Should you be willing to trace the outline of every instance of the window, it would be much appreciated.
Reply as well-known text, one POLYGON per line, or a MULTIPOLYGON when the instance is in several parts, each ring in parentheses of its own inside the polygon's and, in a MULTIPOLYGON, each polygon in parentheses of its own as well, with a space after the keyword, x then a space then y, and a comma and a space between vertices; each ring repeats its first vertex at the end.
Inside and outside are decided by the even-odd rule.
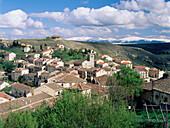
POLYGON ((166 97, 164 97, 164 102, 168 102, 168 98, 166 97))
POLYGON ((158 100, 159 96, 157 95, 155 95, 156 100, 158 100))

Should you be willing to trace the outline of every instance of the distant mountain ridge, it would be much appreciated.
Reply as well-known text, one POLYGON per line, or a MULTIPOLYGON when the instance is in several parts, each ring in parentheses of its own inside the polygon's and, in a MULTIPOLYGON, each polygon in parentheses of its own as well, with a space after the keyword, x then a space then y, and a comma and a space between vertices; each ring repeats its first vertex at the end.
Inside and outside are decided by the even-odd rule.
POLYGON ((76 37, 70 38, 67 40, 81 41, 96 42, 110 43, 115 44, 143 44, 147 43, 145 44, 152 43, 170 43, 170 39, 166 38, 146 38, 134 36, 128 36, 130 37, 120 38, 122 39, 108 38, 101 38, 85 37, 76 37))

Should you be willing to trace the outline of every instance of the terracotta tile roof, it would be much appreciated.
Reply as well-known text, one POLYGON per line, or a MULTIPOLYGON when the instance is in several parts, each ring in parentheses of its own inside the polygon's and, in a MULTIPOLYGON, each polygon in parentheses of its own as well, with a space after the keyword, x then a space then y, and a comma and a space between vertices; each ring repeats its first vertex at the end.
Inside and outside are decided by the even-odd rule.
POLYGON ((42 51, 41 53, 51 52, 51 49, 47 49, 49 50, 42 51))
POLYGON ((128 62, 127 62, 123 62, 120 64, 132 64, 128 62))
POLYGON ((70 89, 76 89, 84 91, 83 90, 91 89, 92 88, 88 85, 81 83, 76 83, 76 84, 70 87, 70 89))
POLYGON ((134 68, 148 68, 145 66, 134 66, 134 68))
POLYGON ((10 86, 12 86, 18 89, 23 92, 26 91, 30 91, 31 89, 31 87, 20 83, 15 83, 10 86))
POLYGON ((109 75, 101 75, 103 76, 95 77, 94 79, 97 83, 102 84, 100 85, 106 84, 108 76, 109 75))
POLYGON ((15 71, 20 71, 27 70, 29 69, 21 68, 16 68, 15 71))
POLYGON ((116 66, 115 65, 116 69, 121 69, 121 66, 116 66))
POLYGON ((73 83, 84 82, 86 81, 82 79, 70 74, 65 74, 59 77, 55 78, 55 82, 60 83, 73 83))
POLYGON ((148 71, 144 68, 138 68, 139 71, 148 71))
POLYGON ((45 85, 56 91, 61 90, 64 88, 56 83, 45 83, 47 84, 43 84, 45 85))
POLYGON ((23 54, 26 55, 35 55, 37 53, 29 53, 27 54, 23 54))
POLYGON ((44 100, 47 99, 51 98, 51 96, 43 92, 42 93, 32 96, 31 96, 27 98, 23 97, 12 100, 4 103, 0 104, 0 113, 4 113, 12 111, 9 109, 11 108, 12 110, 17 109, 18 109, 25 106, 25 109, 26 107, 29 111, 30 110, 29 105, 29 104, 33 104, 37 106, 38 105, 34 103, 36 103, 44 100))
POLYGON ((156 68, 151 68, 148 70, 159 70, 156 68))
POLYGON ((102 65, 106 63, 99 62, 98 65, 102 65))
MULTIPOLYGON (((162 79, 154 81, 153 85, 153 89, 156 90, 161 91, 167 93, 169 93, 170 95, 170 75, 168 78, 164 79, 162 79)), ((143 85, 144 89, 148 90, 152 90, 152 82, 148 83, 147 83, 143 85)))
POLYGON ((8 55, 12 52, 7 52, 3 55, 8 55))
POLYGON ((5 94, 0 92, 0 97, 5 99, 9 100, 9 95, 5 94))

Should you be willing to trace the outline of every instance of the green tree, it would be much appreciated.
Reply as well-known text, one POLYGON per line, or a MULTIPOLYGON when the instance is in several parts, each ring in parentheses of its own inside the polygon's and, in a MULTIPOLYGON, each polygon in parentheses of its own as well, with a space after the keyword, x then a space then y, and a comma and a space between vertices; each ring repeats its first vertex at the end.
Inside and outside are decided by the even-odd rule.
POLYGON ((50 37, 46 37, 46 40, 50 40, 50 37))
POLYGON ((18 82, 23 83, 24 83, 24 79, 23 76, 20 75, 18 78, 18 82))
POLYGON ((129 100, 133 100, 134 96, 139 96, 141 91, 143 90, 143 83, 144 83, 143 79, 140 79, 140 75, 138 74, 128 67, 129 68, 123 67, 122 67, 120 72, 117 73, 109 77, 107 81, 107 85, 110 86, 110 96, 112 100, 112 101, 117 102, 121 102, 119 101, 125 102, 123 101, 127 102, 129 100))
POLYGON ((95 97, 90 97, 87 95, 81 95, 83 94, 76 92, 72 93, 74 92, 69 93, 68 91, 64 91, 61 98, 60 96, 58 99, 54 100, 54 104, 52 108, 44 104, 37 109, 33 112, 27 111, 28 112, 20 111, 16 113, 10 113, 6 120, 3 121, 4 127, 4 128, 8 127, 13 128, 23 127, 22 128, 28 127, 35 128, 37 127, 42 128, 40 127, 48 128, 55 127, 53 128, 60 127, 69 127, 67 128, 77 127, 86 128, 84 127, 93 128, 99 128, 104 127, 108 128, 113 127, 111 128, 133 127, 138 127, 138 122, 135 121, 135 113, 128 111, 123 107, 120 106, 120 107, 115 110, 110 103, 110 101, 101 98, 97 96, 95 97))
POLYGON ((42 50, 42 45, 40 45, 40 50, 42 50))
POLYGON ((9 61, 3 63, 3 69, 9 73, 11 73, 15 68, 14 62, 12 61, 7 62, 9 61))

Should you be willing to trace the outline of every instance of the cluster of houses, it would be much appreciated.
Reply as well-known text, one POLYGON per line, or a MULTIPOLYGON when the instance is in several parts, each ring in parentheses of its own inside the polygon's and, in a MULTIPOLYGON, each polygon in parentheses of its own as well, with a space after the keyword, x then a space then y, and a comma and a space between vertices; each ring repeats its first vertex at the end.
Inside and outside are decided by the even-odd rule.
MULTIPOLYGON (((115 59, 107 55, 100 55, 101 59, 95 59, 94 53, 87 54, 87 60, 72 60, 66 63, 62 62, 61 58, 52 57, 51 53, 55 52, 53 48, 48 48, 40 53, 42 54, 36 53, 28 53, 24 54, 25 60, 18 59, 20 60, 14 60, 17 54, 8 52, 4 53, 4 59, 7 61, 13 61, 17 68, 12 71, 10 75, 12 80, 14 83, 10 85, 6 82, 2 84, 0 82, 0 90, 6 87, 12 86, 11 95, 6 94, 4 93, 0 93, 0 107, 4 105, 10 103, 5 101, 15 102, 19 99, 23 100, 23 96, 25 101, 29 98, 33 97, 37 97, 37 95, 41 95, 44 99, 46 98, 55 97, 60 95, 64 89, 75 90, 81 91, 84 95, 85 94, 91 95, 91 93, 104 93, 104 89, 108 76, 118 72, 121 70, 121 66, 129 67, 139 74, 140 74, 141 78, 144 78, 146 82, 150 82, 150 79, 159 79, 163 77, 164 71, 161 71, 155 68, 150 68, 143 66, 133 66, 131 61, 127 60, 123 60, 115 59), (22 79, 22 83, 18 83, 19 79, 22 79), (34 84, 34 87, 28 86, 34 84), (108 60, 106 61, 103 60, 108 60)), ((24 51, 27 52, 33 46, 29 45, 19 44, 24 46, 24 51)), ((57 49, 64 49, 64 45, 60 44, 56 44, 57 49)), ((25 105, 33 103, 32 101, 25 103, 25 105)), ((40 97, 39 100, 43 100, 40 97)), ((38 102, 38 100, 35 101, 38 102)))

